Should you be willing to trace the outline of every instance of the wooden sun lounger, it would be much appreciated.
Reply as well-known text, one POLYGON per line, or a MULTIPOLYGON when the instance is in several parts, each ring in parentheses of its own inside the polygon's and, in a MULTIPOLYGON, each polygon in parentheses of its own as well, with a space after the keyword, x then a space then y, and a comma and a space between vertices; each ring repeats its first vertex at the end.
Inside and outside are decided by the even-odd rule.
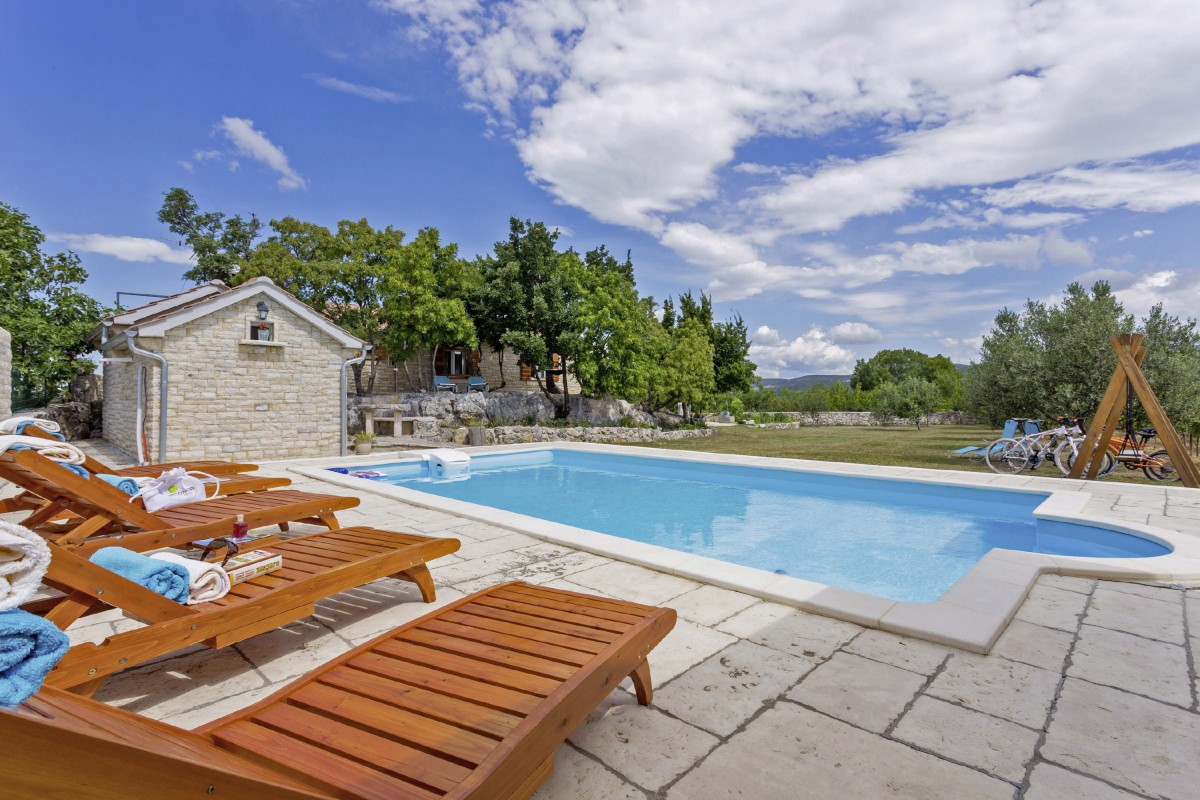
POLYGON ((229 533, 235 516, 242 515, 251 529, 277 525, 285 531, 291 522, 319 523, 334 531, 340 526, 334 512, 359 506, 358 498, 281 489, 213 498, 150 513, 139 500, 131 502, 129 496, 100 479, 84 478, 32 450, 10 450, 0 454, 0 477, 48 501, 18 523, 45 535, 59 544, 87 553, 115 544, 139 551, 182 545, 192 540, 229 533), (219 534, 200 531, 218 520, 227 523, 219 534))
POLYGON ((47 688, 13 711, 0 711, 4 787, 21 797, 69 797, 85 800, 165 800, 204 795, 230 800, 284 800, 350 798, 377 800, 519 800, 530 796, 553 769, 553 751, 628 674, 643 706, 652 699, 647 655, 674 627, 675 611, 516 583, 486 589, 394 630, 309 673, 268 698, 191 732, 47 688))
MULTIPOLYGON (((207 497, 260 491, 288 486, 291 482, 289 478, 260 476, 247 474, 259 469, 256 464, 227 462, 216 460, 184 461, 120 468, 114 468, 85 453, 84 467, 92 474, 106 474, 124 477, 155 477, 170 469, 180 467, 188 471, 198 471, 219 478, 219 484, 206 483, 207 497)), ((35 426, 30 426, 25 430, 25 435, 57 441, 51 434, 35 426)))
POLYGON ((218 649, 312 614, 316 600, 389 576, 417 584, 426 603, 435 600, 434 587, 426 562, 457 551, 459 540, 398 533, 366 527, 353 527, 301 536, 264 548, 283 555, 283 568, 236 585, 219 601, 186 606, 176 603, 95 564, 77 554, 51 543, 52 559, 45 583, 64 592, 64 596, 25 605, 28 611, 40 613, 64 631, 85 614, 116 607, 148 623, 145 627, 117 634, 98 644, 76 644, 49 675, 46 684, 91 694, 110 674, 199 642, 218 649))

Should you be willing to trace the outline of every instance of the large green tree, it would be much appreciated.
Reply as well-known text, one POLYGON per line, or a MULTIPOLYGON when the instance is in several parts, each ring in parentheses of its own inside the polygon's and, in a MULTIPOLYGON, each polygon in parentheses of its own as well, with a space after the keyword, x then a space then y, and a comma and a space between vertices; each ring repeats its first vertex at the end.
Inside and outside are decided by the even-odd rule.
POLYGON ((99 304, 79 288, 88 276, 74 252, 50 254, 42 252, 45 237, 26 215, 13 207, 0 203, 0 318, 0 325, 12 335, 12 368, 14 393, 25 397, 34 404, 43 405, 63 397, 68 383, 80 370, 93 370, 94 364, 83 356, 94 349, 87 341, 87 334, 98 322, 101 312, 99 304))
POLYGON ((253 213, 247 219, 239 215, 229 217, 219 212, 201 212, 193 196, 183 188, 175 187, 165 193, 163 203, 157 215, 158 220, 163 223, 185 243, 191 246, 197 263, 183 275, 187 279, 200 283, 212 280, 220 280, 232 286, 237 282, 239 273, 248 262, 261 229, 261 223, 253 213))
POLYGON ((655 392, 667 403, 676 403, 682 406, 685 420, 692 419, 696 413, 703 411, 706 403, 715 393, 715 379, 713 367, 713 347, 703 323, 699 319, 692 318, 681 322, 672 333, 670 345, 663 362, 660 380, 655 392))

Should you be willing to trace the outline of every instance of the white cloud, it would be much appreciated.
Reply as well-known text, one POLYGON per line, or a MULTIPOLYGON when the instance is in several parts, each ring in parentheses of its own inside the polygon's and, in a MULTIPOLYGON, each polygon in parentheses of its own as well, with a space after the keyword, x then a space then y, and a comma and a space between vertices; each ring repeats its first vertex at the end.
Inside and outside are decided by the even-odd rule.
POLYGON ((1050 206, 1089 209, 1123 208, 1143 212, 1161 212, 1185 205, 1200 203, 1200 162, 1176 162, 1166 164, 1146 164, 1126 163, 1087 167, 1069 167, 1047 175, 1020 181, 1008 188, 987 190, 983 196, 985 201, 1001 207, 1014 207, 1033 203, 1050 206))
POLYGON ((1115 294, 1127 311, 1140 318, 1146 316, 1155 304, 1162 303, 1168 313, 1185 318, 1195 318, 1200 307, 1200 272, 1181 273, 1171 269, 1137 274, 1125 273, 1126 281, 1112 280, 1115 294))
POLYGON ((815 326, 806 333, 790 341, 782 337, 777 330, 764 326, 755 331, 748 357, 759 366, 759 373, 773 378, 783 372, 798 373, 820 371, 844 372, 852 367, 855 360, 855 354, 832 341, 827 333, 815 326))
POLYGON ((307 183, 291 166, 283 150, 272 142, 261 132, 256 129, 252 120, 235 117, 223 117, 217 129, 232 143, 238 154, 255 159, 279 174, 278 187, 284 190, 292 190, 306 187, 307 183))
POLYGON ((192 259, 192 249, 177 249, 157 240, 137 237, 97 234, 47 233, 47 241, 63 244, 73 251, 96 253, 111 256, 123 261, 134 262, 162 262, 180 264, 189 264, 192 259))
POLYGON ((844 322, 830 328, 828 334, 830 340, 838 344, 858 344, 883 341, 883 334, 877 329, 865 323, 857 322, 844 322))
POLYGON ((308 74, 304 76, 322 87, 339 92, 356 96, 374 102, 400 104, 410 99, 396 92, 372 86, 353 83, 337 78, 320 74, 308 74))

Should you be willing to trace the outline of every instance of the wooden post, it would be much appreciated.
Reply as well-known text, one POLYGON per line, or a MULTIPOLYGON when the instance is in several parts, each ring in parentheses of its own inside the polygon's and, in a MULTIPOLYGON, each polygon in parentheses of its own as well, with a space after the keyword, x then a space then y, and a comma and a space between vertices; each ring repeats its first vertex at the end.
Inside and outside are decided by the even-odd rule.
POLYGON ((1070 472, 1070 477, 1094 479, 1098 476, 1109 439, 1115 431, 1122 409, 1128 398, 1128 386, 1132 388, 1141 401, 1184 486, 1200 489, 1200 472, 1176 430, 1171 423, 1140 368, 1146 352, 1141 334, 1128 334, 1111 337, 1110 342, 1118 358, 1118 364, 1086 435, 1080 454, 1070 472))

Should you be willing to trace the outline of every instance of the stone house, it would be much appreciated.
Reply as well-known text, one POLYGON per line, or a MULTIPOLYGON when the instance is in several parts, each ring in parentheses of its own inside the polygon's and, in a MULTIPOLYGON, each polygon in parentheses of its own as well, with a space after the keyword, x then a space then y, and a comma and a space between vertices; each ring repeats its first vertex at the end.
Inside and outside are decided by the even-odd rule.
POLYGON ((259 460, 338 455, 345 440, 345 397, 341 382, 350 362, 361 355, 364 343, 263 276, 232 289, 217 280, 103 319, 91 335, 102 353, 104 438, 144 462, 189 459, 259 460))
MULTIPOLYGON (((433 390, 433 376, 446 376, 455 384, 457 393, 466 392, 468 377, 482 377, 487 383, 490 391, 523 392, 541 392, 535 373, 540 370, 530 365, 521 364, 513 351, 505 351, 502 366, 498 353, 485 343, 475 348, 464 345, 440 345, 432 349, 424 348, 400 365, 391 363, 384 352, 377 368, 374 393, 396 393, 427 391, 433 390)), ((568 387, 572 395, 578 395, 581 389, 576 379, 568 374, 568 387)), ((553 371, 559 366, 556 355, 549 369, 556 382, 563 379, 553 371)))

